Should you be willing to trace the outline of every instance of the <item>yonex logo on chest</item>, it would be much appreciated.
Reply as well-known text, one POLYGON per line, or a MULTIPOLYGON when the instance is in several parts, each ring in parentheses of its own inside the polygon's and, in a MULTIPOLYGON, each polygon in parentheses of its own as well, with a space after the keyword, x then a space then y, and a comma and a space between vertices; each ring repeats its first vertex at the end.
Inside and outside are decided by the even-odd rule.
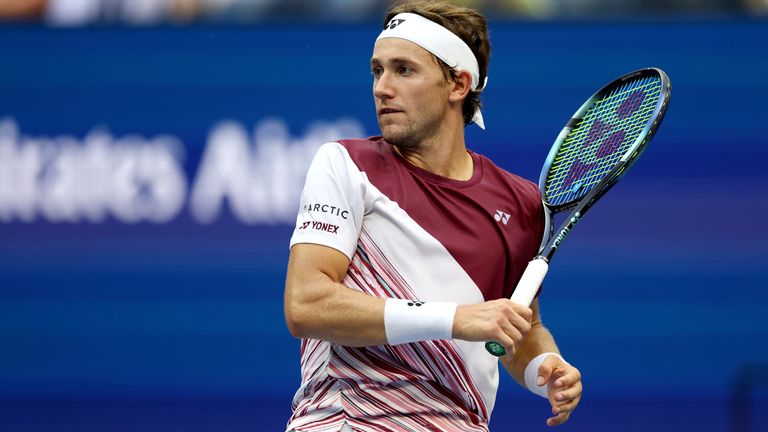
POLYGON ((510 218, 510 215, 500 210, 497 210, 495 215, 494 218, 497 222, 501 222, 505 225, 507 225, 510 218))

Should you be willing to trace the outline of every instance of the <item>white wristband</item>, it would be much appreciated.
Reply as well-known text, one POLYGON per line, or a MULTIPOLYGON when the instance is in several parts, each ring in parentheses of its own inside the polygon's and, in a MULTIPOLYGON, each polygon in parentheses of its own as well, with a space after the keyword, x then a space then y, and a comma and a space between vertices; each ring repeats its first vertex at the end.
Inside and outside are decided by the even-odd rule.
POLYGON ((452 339, 452 330, 457 304, 446 302, 427 302, 389 298, 386 302, 384 316, 386 337, 388 344, 393 345, 426 340, 447 339, 452 339))
POLYGON ((548 356, 555 356, 564 362, 567 363, 559 354, 552 352, 546 352, 541 354, 540 354, 531 360, 527 366, 524 373, 524 379, 526 387, 535 394, 547 398, 548 387, 548 383, 546 383, 542 386, 538 386, 536 382, 538 374, 538 368, 548 356))

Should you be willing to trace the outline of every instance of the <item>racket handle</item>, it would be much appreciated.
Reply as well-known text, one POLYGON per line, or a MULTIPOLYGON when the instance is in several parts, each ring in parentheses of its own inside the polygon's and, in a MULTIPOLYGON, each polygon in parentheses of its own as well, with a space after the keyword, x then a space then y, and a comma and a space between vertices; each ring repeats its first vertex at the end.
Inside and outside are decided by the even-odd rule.
MULTIPOLYGON (((511 297, 511 302, 529 307, 531 304, 548 271, 548 261, 543 257, 536 257, 528 264, 511 297)), ((497 357, 504 356, 506 352, 503 346, 496 342, 490 341, 485 344, 486 350, 491 354, 497 357)))
POLYGON ((530 261, 510 298, 512 302, 528 307, 532 304, 533 300, 541 285, 548 271, 548 261, 543 257, 537 257, 530 261))

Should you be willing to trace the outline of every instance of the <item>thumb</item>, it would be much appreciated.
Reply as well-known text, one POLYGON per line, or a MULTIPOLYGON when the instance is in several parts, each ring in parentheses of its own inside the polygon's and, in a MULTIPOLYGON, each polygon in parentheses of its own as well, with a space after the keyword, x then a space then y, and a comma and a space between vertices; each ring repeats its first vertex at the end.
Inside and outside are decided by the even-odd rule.
POLYGON ((536 385, 540 386, 544 386, 548 381, 552 372, 553 368, 550 362, 545 361, 539 366, 536 381, 536 385))

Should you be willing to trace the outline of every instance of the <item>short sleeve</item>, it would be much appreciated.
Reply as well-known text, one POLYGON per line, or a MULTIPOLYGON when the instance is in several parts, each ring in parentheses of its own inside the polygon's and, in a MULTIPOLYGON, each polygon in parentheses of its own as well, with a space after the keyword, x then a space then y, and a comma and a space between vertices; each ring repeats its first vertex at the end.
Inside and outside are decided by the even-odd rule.
POLYGON ((300 206, 296 225, 290 243, 291 248, 294 244, 306 243, 319 244, 336 249, 343 253, 351 260, 356 250, 364 213, 364 200, 363 175, 351 159, 347 151, 341 144, 333 142, 325 144, 319 148, 309 168, 300 200, 300 206))

